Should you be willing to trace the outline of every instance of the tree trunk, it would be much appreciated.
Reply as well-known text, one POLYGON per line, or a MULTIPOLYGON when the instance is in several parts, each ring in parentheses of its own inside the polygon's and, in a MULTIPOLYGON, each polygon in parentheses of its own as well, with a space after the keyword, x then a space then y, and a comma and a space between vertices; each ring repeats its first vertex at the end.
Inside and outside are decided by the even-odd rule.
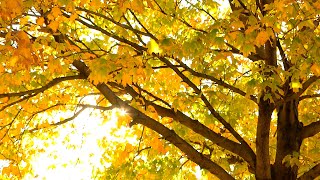
POLYGON ((262 97, 259 103, 259 113, 257 129, 256 142, 256 155, 256 179, 258 180, 267 179, 271 179, 270 159, 269 152, 269 141, 270 125, 272 113, 274 109, 271 104, 267 101, 264 101, 262 97))
POLYGON ((301 130, 303 126, 301 122, 299 122, 298 117, 298 97, 293 97, 296 95, 292 94, 290 100, 284 103, 277 108, 278 113, 277 130, 277 152, 275 162, 272 168, 272 179, 287 180, 292 180, 297 178, 298 166, 294 165, 290 165, 282 160, 288 155, 292 155, 295 152, 299 153, 302 141, 301 134, 301 130))

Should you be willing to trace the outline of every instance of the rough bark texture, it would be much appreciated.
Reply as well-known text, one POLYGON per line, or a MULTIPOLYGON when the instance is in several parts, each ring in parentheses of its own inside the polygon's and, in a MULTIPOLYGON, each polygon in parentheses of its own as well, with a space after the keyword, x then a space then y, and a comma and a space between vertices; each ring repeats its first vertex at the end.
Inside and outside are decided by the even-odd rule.
MULTIPOLYGON (((269 147, 270 125, 271 121, 271 117, 274 110, 274 104, 269 100, 264 100, 264 96, 269 93, 272 93, 271 88, 267 86, 264 91, 260 99, 259 104, 259 114, 257 127, 256 144, 256 152, 257 156, 256 161, 256 179, 271 179, 272 175, 271 174, 270 158, 269 147)), ((270 41, 267 41, 265 45, 257 49, 258 54, 263 58, 267 67, 277 67, 277 59, 276 52, 275 39, 270 39, 270 41)), ((273 72, 263 72, 263 75, 267 78, 272 76, 273 72)))
POLYGON ((299 153, 302 140, 301 135, 301 131, 303 126, 301 122, 299 122, 298 117, 298 98, 291 98, 291 100, 284 103, 278 107, 277 112, 278 110, 277 133, 277 152, 275 162, 273 166, 273 172, 272 179, 296 179, 297 177, 298 167, 294 165, 295 166, 291 166, 282 160, 287 156, 291 155, 295 152, 299 153))
POLYGON ((271 175, 269 151, 269 136, 270 128, 271 116, 273 111, 273 107, 266 101, 261 100, 259 104, 259 116, 258 121, 257 132, 256 145, 257 143, 256 151, 257 155, 256 170, 256 179, 271 179, 271 175))

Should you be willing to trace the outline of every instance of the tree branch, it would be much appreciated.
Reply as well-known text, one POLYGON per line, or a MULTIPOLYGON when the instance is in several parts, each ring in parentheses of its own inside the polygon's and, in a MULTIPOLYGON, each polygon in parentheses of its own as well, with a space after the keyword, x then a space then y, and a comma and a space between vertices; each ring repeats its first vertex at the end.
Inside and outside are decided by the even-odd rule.
MULTIPOLYGON (((189 144, 179 136, 172 130, 171 130, 160 123, 154 120, 135 109, 130 106, 129 105, 128 109, 130 107, 136 111, 137 115, 132 117, 135 122, 136 123, 144 125, 160 134, 167 140, 173 144, 183 152, 187 155, 188 159, 196 163, 202 168, 206 169, 211 173, 215 175, 219 178, 228 180, 229 179, 235 179, 230 175, 220 166, 196 150, 189 144)), ((106 84, 105 87, 107 87, 106 84)))
MULTIPOLYGON (((193 131, 208 139, 217 145, 231 152, 236 154, 241 157, 246 161, 247 161, 249 165, 251 170, 254 171, 255 165, 255 154, 251 148, 249 149, 245 146, 241 144, 235 142, 229 139, 224 137, 208 128, 208 127, 204 125, 197 120, 195 120, 186 115, 177 109, 176 113, 173 109, 169 109, 156 104, 148 100, 144 97, 142 97, 146 106, 150 105, 154 107, 158 114, 162 117, 169 117, 189 128, 193 131)), ((128 86, 126 88, 125 86, 126 91, 134 98, 135 97, 141 97, 132 87, 128 86)), ((168 102, 164 102, 165 105, 168 102)), ((151 96, 154 98, 154 95, 151 96)), ((155 98, 159 99, 158 97, 155 98)))
POLYGON ((227 130, 235 137, 238 141, 249 149, 250 149, 250 147, 246 142, 233 128, 228 122, 226 122, 224 118, 213 108, 211 104, 203 94, 201 90, 188 78, 176 67, 168 60, 164 57, 157 55, 153 54, 159 59, 170 67, 178 76, 194 90, 196 94, 200 95, 201 100, 202 100, 210 112, 218 121, 222 123, 227 130))
MULTIPOLYGON (((172 130, 166 127, 162 124, 149 117, 140 111, 132 107, 126 103, 118 97, 116 95, 106 84, 102 83, 95 86, 106 98, 111 104, 117 107, 121 107, 126 109, 131 116, 133 120, 132 124, 141 124, 155 131, 163 136, 167 140, 173 144, 183 152, 186 154, 189 159, 196 163, 202 168, 206 169, 213 174, 215 174, 219 178, 228 180, 235 179, 230 175, 221 167, 217 164, 206 157, 197 151, 189 144, 179 136, 172 130)), ((89 69, 83 62, 79 61, 74 61, 73 64, 80 72, 85 74, 88 77, 90 73, 89 69)))
MULTIPOLYGON (((118 35, 113 34, 102 28, 98 26, 92 22, 88 19, 85 21, 79 18, 78 18, 75 20, 87 27, 101 32, 101 33, 105 35, 121 42, 129 45, 134 48, 138 51, 144 51, 148 49, 144 47, 137 44, 122 37, 116 36, 118 35), (89 21, 90 21, 90 23, 86 22, 89 21)), ((70 18, 70 15, 63 13, 64 16, 68 18, 70 18)))
POLYGON ((79 114, 85 110, 87 108, 85 107, 82 108, 78 111, 75 113, 74 114, 74 115, 70 117, 56 123, 51 124, 49 124, 53 126, 57 126, 63 124, 64 124, 75 119, 75 118, 79 116, 79 114))
POLYGON ((303 94, 313 83, 319 79, 320 79, 320 77, 318 76, 313 76, 311 77, 302 84, 302 88, 300 90, 297 94, 299 96, 303 94))
POLYGON ((280 43, 279 39, 278 38, 276 44, 280 53, 281 58, 283 63, 284 68, 286 71, 290 69, 289 68, 293 65, 288 60, 284 51, 280 43))
MULTIPOLYGON (((251 54, 246 57, 248 58, 252 61, 254 62, 257 61, 265 59, 258 54, 251 54)), ((225 44, 230 48, 232 49, 230 50, 229 51, 231 52, 235 54, 238 54, 244 56, 243 53, 241 53, 239 49, 238 49, 232 45, 228 43, 225 44)), ((228 50, 226 50, 224 51, 228 51, 228 50)))
MULTIPOLYGON (((212 76, 202 73, 197 72, 192 69, 182 62, 182 61, 174 59, 184 68, 184 69, 188 71, 193 75, 198 77, 202 77, 203 78, 208 79, 219 85, 224 87, 240 95, 245 97, 247 93, 238 88, 227 83, 212 76)), ((250 95, 250 99, 256 103, 257 103, 257 98, 252 95, 250 95)))
POLYGON ((107 20, 124 29, 130 30, 131 31, 137 34, 143 35, 146 36, 153 38, 155 37, 153 35, 148 32, 143 32, 139 30, 132 28, 133 27, 125 24, 123 24, 118 22, 111 18, 104 15, 100 13, 95 12, 84 8, 78 7, 76 7, 76 9, 87 13, 90 14, 92 14, 107 20))
POLYGON ((0 98, 9 97, 15 97, 28 95, 35 94, 42 92, 59 83, 64 81, 71 80, 80 79, 84 79, 84 78, 80 73, 79 75, 69 76, 56 78, 52 80, 47 84, 43 86, 40 88, 26 91, 14 93, 6 93, 0 94, 0 98))
POLYGON ((160 10, 161 13, 167 16, 169 16, 177 20, 189 28, 195 31, 198 31, 202 33, 207 34, 208 32, 202 29, 201 29, 194 27, 189 23, 185 20, 176 16, 173 12, 173 14, 167 13, 162 9, 158 3, 154 0, 156 4, 160 10))
POLYGON ((313 122, 307 125, 302 128, 301 135, 302 139, 303 139, 314 136, 315 135, 320 132, 320 121, 315 121, 317 122, 313 122))
MULTIPOLYGON (((73 120, 77 117, 79 117, 77 116, 87 108, 84 107, 78 111, 72 116, 63 120, 64 121, 60 121, 56 123, 50 124, 50 126, 56 126, 67 123, 68 122, 73 120)), ((28 133, 33 133, 33 132, 44 128, 38 127, 28 130, 25 131, 28 133)))
POLYGON ((318 164, 316 165, 308 171, 306 172, 297 179, 299 180, 307 180, 314 179, 319 176, 320 176, 320 164, 318 164))
MULTIPOLYGON (((61 121, 54 123, 50 124, 50 126, 56 126, 67 123, 68 122, 73 120, 81 114, 85 109, 90 108, 96 109, 104 111, 111 110, 115 107, 113 106, 109 106, 107 107, 94 105, 86 104, 78 104, 73 106, 77 106, 82 107, 80 110, 75 113, 74 114, 74 115, 61 121)), ((57 104, 53 106, 52 106, 38 112, 36 113, 43 112, 51 108, 61 105, 67 105, 65 104, 57 104)), ((27 130, 28 133, 32 133, 33 132, 42 129, 38 127, 34 128, 30 130, 27 130)))
POLYGON ((310 95, 304 95, 299 97, 299 101, 309 98, 316 98, 320 97, 320 94, 314 94, 310 95))
POLYGON ((158 41, 158 39, 151 33, 149 31, 142 23, 130 8, 129 11, 133 16, 135 19, 143 29, 147 32, 148 36, 155 40, 156 41, 158 41))

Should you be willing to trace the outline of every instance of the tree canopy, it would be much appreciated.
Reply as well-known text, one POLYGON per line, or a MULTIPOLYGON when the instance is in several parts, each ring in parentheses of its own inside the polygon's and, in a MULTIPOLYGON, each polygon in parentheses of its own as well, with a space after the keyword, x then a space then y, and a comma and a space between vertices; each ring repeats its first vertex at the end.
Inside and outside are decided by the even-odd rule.
MULTIPOLYGON (((185 178, 194 179, 197 167, 203 178, 238 179, 311 179, 320 176, 320 148, 319 142, 320 122, 320 83, 320 2, 316 0, 228 0, 71 0, 0 0, 0 160, 10 162, 2 170, 1 179, 18 179, 37 176, 33 173, 32 159, 55 144, 65 128, 77 129, 79 125, 89 125, 97 122, 96 117, 104 120, 89 133, 97 139, 96 145, 103 149, 96 168, 92 172, 92 179, 128 178, 147 179, 185 178), (118 140, 113 140, 108 136, 99 136, 95 128, 102 127, 109 131, 114 118, 116 122, 111 133, 118 136, 118 140), (81 122, 74 120, 85 113, 88 108, 93 115, 81 122), (118 133, 123 128, 128 128, 125 134, 118 133), (126 137, 133 141, 120 141, 126 137)), ((70 140, 73 131, 64 136, 64 146, 69 149, 77 149, 70 140)), ((89 136, 84 133, 76 136, 89 136)))

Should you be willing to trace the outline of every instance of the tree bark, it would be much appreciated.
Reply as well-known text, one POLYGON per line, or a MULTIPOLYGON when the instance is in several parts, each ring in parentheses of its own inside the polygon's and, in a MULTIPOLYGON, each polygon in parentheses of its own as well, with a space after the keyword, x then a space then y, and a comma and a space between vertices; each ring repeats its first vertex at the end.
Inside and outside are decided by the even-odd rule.
MULTIPOLYGON (((285 179, 292 180, 297 178, 298 166, 296 165, 290 165, 282 160, 287 156, 291 155, 295 152, 299 153, 302 141, 301 132, 303 126, 301 122, 299 122, 298 117, 298 98, 297 96, 294 98, 290 98, 290 100, 280 105, 277 109, 278 113, 277 130, 277 152, 275 162, 272 169, 272 179, 278 180, 277 179, 281 180, 285 179)), ((291 97, 295 95, 296 94, 292 94, 291 97)))
POLYGON ((269 154, 269 140, 270 128, 271 116, 274 109, 272 105, 267 101, 264 101, 261 97, 259 104, 259 113, 257 129, 256 142, 256 179, 271 179, 270 157, 269 154))

